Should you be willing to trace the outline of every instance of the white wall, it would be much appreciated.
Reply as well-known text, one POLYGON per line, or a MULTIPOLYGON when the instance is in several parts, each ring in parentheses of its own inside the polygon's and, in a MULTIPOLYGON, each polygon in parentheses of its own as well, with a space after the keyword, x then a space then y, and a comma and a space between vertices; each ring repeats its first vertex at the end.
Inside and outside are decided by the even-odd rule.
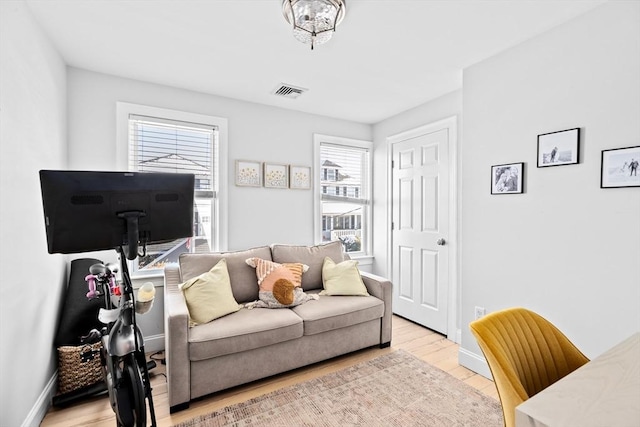
POLYGON ((461 241, 462 337, 460 361, 473 369, 478 369, 480 351, 466 324, 473 320, 474 306, 484 306, 488 312, 513 306, 525 306, 552 320, 590 359, 640 329, 640 188, 600 189, 600 156, 603 149, 640 145, 640 2, 610 2, 553 30, 465 70, 463 77, 464 136, 461 146, 461 241), (580 164, 546 168, 536 168, 536 135, 580 126, 582 132, 580 164), (491 165, 525 161, 525 193, 520 195, 489 195, 491 165))
POLYGON ((0 181, 1 188, 0 209, 0 382, 0 426, 38 425, 46 409, 46 389, 51 387, 50 381, 56 368, 53 337, 56 330, 62 291, 66 283, 65 261, 61 255, 49 255, 47 251, 38 170, 47 168, 56 169, 66 167, 66 72, 64 62, 38 27, 26 5, 21 1, 2 0, 0 4, 0 181))
POLYGON ((116 102, 120 101, 214 116, 228 119, 228 250, 235 250, 277 242, 299 244, 313 244, 313 195, 311 190, 288 190, 234 186, 235 160, 240 159, 309 166, 313 164, 313 132, 356 139, 371 140, 371 126, 282 109, 101 74, 70 67, 68 80, 69 136, 70 168, 108 170, 116 167, 116 102))

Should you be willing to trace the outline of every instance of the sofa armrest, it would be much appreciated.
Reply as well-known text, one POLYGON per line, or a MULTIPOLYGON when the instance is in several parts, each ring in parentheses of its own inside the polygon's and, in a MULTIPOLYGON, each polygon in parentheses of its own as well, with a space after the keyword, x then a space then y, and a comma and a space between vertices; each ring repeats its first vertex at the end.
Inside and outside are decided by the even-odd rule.
POLYGON ((177 407, 190 401, 190 367, 188 342, 189 328, 189 319, 187 306, 183 296, 178 287, 181 282, 180 277, 180 271, 178 265, 169 265, 164 268, 165 279, 164 294, 165 338, 165 353, 168 397, 170 408, 177 407))
POLYGON ((361 276, 369 294, 378 298, 384 302, 384 314, 381 322, 381 346, 389 345, 391 341, 392 329, 392 283, 388 280, 382 277, 366 272, 361 271, 361 276))

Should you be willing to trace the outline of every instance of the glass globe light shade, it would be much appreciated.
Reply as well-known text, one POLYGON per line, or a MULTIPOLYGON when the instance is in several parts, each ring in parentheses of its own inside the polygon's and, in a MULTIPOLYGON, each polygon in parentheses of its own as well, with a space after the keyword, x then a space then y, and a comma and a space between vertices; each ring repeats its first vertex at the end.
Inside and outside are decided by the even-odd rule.
POLYGON ((293 33, 295 38, 300 42, 311 45, 311 50, 316 45, 323 44, 330 40, 336 27, 344 18, 346 11, 346 0, 283 0, 283 14, 285 18, 293 27, 293 33))

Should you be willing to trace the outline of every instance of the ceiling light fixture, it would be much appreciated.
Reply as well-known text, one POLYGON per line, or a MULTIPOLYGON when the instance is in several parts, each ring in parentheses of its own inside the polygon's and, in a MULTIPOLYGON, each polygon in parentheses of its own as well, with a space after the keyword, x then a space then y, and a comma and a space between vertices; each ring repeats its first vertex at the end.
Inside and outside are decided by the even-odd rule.
POLYGON ((342 21, 346 13, 346 0, 283 0, 283 14, 288 23, 292 25, 294 37, 300 42, 311 45, 311 49, 330 40, 336 28, 342 21))

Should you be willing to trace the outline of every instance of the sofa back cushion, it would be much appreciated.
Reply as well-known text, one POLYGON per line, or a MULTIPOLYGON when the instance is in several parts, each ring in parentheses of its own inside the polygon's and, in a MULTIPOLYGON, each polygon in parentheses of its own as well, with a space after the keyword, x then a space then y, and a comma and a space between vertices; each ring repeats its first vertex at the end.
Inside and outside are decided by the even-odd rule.
POLYGON ((179 260, 182 281, 186 281, 208 271, 222 259, 226 260, 232 290, 234 298, 240 303, 254 301, 258 299, 258 287, 255 269, 245 263, 246 259, 256 257, 264 259, 271 260, 271 249, 267 246, 242 251, 215 253, 186 253, 180 255, 179 260))
POLYGON ((343 252, 343 246, 341 242, 337 241, 325 244, 313 246, 302 246, 275 244, 271 246, 272 257, 274 262, 281 263, 300 263, 308 265, 309 269, 302 276, 302 286, 303 290, 319 289, 323 287, 322 276, 322 269, 325 257, 329 257, 336 263, 342 262, 345 258, 343 252))

